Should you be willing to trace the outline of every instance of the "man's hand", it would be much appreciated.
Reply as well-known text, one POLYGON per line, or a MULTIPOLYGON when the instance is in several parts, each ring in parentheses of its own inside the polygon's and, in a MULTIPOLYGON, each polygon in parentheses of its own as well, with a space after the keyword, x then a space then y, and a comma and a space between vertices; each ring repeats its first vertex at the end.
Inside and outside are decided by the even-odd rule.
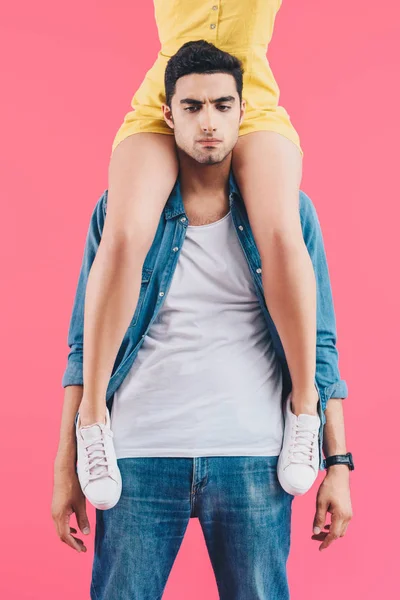
POLYGON ((350 473, 347 465, 332 465, 329 469, 317 493, 316 510, 313 525, 314 534, 311 539, 324 542, 319 546, 319 550, 325 549, 335 540, 344 536, 350 521, 353 515, 350 494, 350 484, 349 486, 350 473), (331 512, 331 523, 326 525, 326 520, 327 512, 331 512), (323 528, 328 529, 329 532, 322 531, 323 528))
POLYGON ((87 550, 82 540, 73 536, 72 533, 77 533, 77 530, 69 526, 71 514, 75 512, 78 525, 83 534, 88 535, 90 532, 90 527, 86 511, 86 499, 81 489, 78 477, 74 469, 69 468, 67 469, 55 469, 53 494, 51 510, 52 517, 55 524, 58 536, 64 542, 79 552, 87 550))

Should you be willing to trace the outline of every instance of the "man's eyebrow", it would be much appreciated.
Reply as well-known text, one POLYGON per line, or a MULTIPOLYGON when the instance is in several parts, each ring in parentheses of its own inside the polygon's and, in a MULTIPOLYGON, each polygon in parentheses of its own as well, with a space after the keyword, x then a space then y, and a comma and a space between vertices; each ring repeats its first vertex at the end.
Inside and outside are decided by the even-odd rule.
MULTIPOLYGON (((180 104, 186 104, 201 105, 205 103, 204 101, 196 100, 198 99, 189 98, 185 98, 181 100, 180 99, 180 104)), ((233 96, 224 96, 210 101, 212 103, 233 102, 236 100, 233 96)))

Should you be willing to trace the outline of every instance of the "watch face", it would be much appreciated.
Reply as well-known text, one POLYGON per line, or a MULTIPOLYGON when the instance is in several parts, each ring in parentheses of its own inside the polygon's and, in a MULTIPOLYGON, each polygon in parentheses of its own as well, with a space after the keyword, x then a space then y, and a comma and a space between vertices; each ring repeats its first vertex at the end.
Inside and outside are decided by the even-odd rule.
POLYGON ((354 470, 354 466, 352 454, 350 452, 348 453, 350 468, 351 466, 351 470, 354 470))

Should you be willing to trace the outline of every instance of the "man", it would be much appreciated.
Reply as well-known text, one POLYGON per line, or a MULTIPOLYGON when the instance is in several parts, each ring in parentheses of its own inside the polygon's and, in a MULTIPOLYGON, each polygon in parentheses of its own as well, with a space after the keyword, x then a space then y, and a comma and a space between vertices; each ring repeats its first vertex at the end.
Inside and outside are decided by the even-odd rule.
MULTIPOLYGON (((283 489, 276 474, 284 427, 283 399, 287 399, 291 384, 283 348, 263 297, 260 260, 241 195, 231 171, 231 161, 245 107, 237 77, 221 66, 223 59, 217 49, 213 72, 199 72, 199 55, 190 52, 189 44, 185 65, 193 64, 193 71, 175 79, 171 103, 163 105, 164 118, 174 132, 180 166, 179 177, 165 207, 152 245, 144 263, 138 303, 114 364, 106 399, 111 415, 111 429, 103 424, 99 437, 79 441, 92 453, 87 468, 97 482, 108 478, 104 435, 112 430, 123 492, 117 504, 108 510, 96 510, 96 532, 91 594, 94 600, 161 598, 190 518, 199 518, 222 600, 246 599, 283 600, 289 597, 286 567, 290 546, 290 526, 293 495, 283 489), (212 137, 223 141, 210 143, 212 137)), ((346 452, 342 405, 348 389, 339 374, 334 311, 327 264, 317 215, 309 198, 301 192, 299 206, 303 234, 317 277, 317 361, 316 376, 321 422, 317 447, 320 469, 328 468, 318 492, 313 539, 321 541, 320 550, 344 534, 352 515, 349 485, 350 456, 346 452), (322 531, 328 510, 333 515, 328 533, 322 531)), ((94 208, 88 234, 68 338, 71 349, 62 383, 66 388, 59 447, 55 463, 52 515, 60 538, 78 551, 87 550, 68 523, 73 511, 83 534, 89 526, 83 495, 75 469, 76 455, 75 420, 83 392, 83 324, 85 291, 88 274, 99 246, 107 210, 107 190, 94 208)), ((303 460, 313 443, 301 428, 294 433, 295 460, 303 460)))

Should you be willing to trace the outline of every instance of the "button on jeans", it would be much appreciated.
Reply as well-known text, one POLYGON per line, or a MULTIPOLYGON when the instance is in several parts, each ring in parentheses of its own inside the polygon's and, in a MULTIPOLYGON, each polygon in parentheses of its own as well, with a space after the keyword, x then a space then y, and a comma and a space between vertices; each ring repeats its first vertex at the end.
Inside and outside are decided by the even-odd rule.
POLYGON ((122 495, 116 506, 106 511, 96 510, 95 551, 90 592, 92 600, 157 600, 161 598, 190 519, 197 517, 201 525, 221 600, 287 600, 289 596, 286 567, 290 546, 291 514, 293 496, 284 491, 277 478, 277 456, 217 456, 192 458, 180 457, 146 457, 117 459, 122 477, 122 495))

